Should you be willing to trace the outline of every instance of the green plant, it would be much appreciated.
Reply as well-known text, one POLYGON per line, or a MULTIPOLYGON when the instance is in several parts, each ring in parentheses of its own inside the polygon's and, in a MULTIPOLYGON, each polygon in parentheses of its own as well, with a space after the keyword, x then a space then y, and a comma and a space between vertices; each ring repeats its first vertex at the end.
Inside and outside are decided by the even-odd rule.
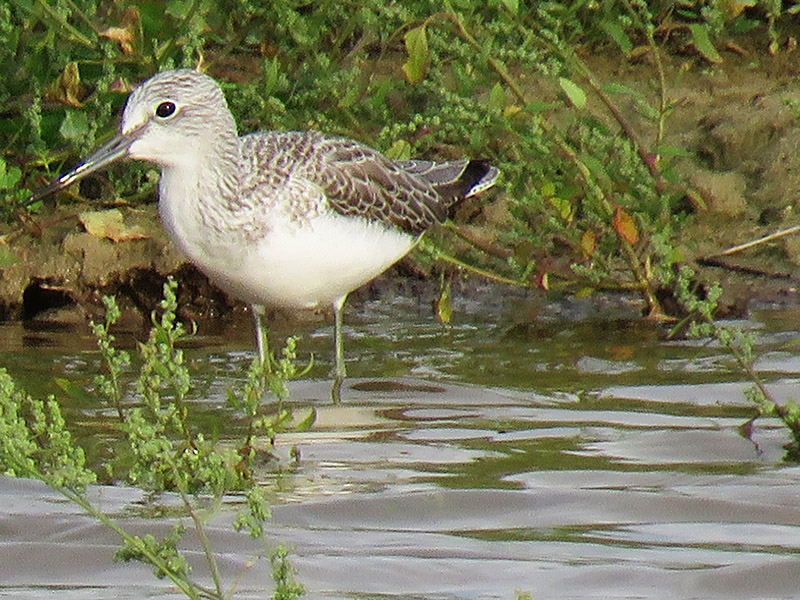
POLYGON ((753 366, 756 357, 755 348, 757 338, 756 333, 745 331, 739 327, 721 324, 715 320, 714 316, 722 290, 718 284, 710 284, 702 287, 698 281, 696 272, 688 266, 682 266, 675 274, 672 287, 676 298, 688 314, 680 323, 673 328, 671 335, 675 335, 688 325, 687 334, 690 338, 715 340, 728 350, 735 360, 741 370, 753 384, 746 392, 746 396, 755 406, 758 412, 755 416, 744 424, 741 429, 744 435, 749 438, 753 422, 760 416, 770 416, 779 418, 793 438, 786 447, 785 460, 795 462, 800 461, 800 404, 792 399, 780 405, 753 366))
MULTIPOLYGON (((29 189, 18 187, 22 177, 22 172, 20 168, 16 166, 8 166, 5 160, 0 157, 0 207, 4 207, 7 209, 18 205, 31 194, 29 189)), ((4 219, 9 218, 9 214, 0 215, 4 219)))
MULTIPOLYGON (((679 152, 663 145, 666 119, 673 107, 666 99, 666 83, 651 15, 641 4, 622 2, 628 13, 628 23, 644 38, 660 75, 653 102, 646 92, 618 83, 602 84, 574 50, 575 24, 565 17, 563 5, 543 5, 529 12, 507 10, 479 37, 471 32, 469 21, 454 11, 433 15, 405 35, 408 60, 404 65, 407 75, 433 97, 436 88, 440 97, 449 95, 448 115, 451 128, 460 117, 459 130, 470 132, 465 145, 484 148, 490 139, 506 140, 505 150, 514 157, 503 165, 510 214, 489 243, 474 243, 483 253, 481 273, 494 272, 499 280, 516 280, 519 284, 573 292, 595 289, 626 289, 638 292, 647 302, 651 317, 664 316, 656 293, 678 255, 674 241, 683 217, 674 209, 689 190, 674 182, 670 159, 679 152), (435 64, 467 64, 477 61, 497 80, 487 96, 469 102, 458 92, 458 85, 469 86, 464 75, 426 67, 435 64), (618 98, 633 98, 639 113, 651 123, 652 139, 647 141, 620 109, 618 98), (515 73, 537 73, 544 84, 547 101, 537 103, 515 73), (587 106, 590 93, 599 99, 615 127, 587 106), (510 33, 514 39, 514 51, 498 40, 510 33), (486 261, 486 253, 498 259, 493 266, 486 261), (552 123, 567 120, 567 128, 552 123)), ((633 44, 625 30, 606 22, 616 44, 629 54, 633 44)))
MULTIPOLYGON (((256 483, 253 472, 257 438, 267 443, 262 452, 269 451, 278 433, 290 427, 291 415, 280 400, 272 411, 266 411, 256 402, 234 402, 232 407, 247 424, 241 444, 222 446, 215 441, 215 433, 202 431, 192 420, 188 396, 193 384, 178 343, 187 332, 176 319, 176 284, 171 281, 164 286, 164 298, 147 341, 139 346, 140 365, 134 384, 136 395, 129 399, 124 386, 126 370, 131 361, 127 353, 116 350, 110 329, 120 314, 112 297, 104 299, 107 309, 105 323, 92 325, 108 373, 95 377, 95 395, 115 409, 126 449, 120 459, 105 466, 109 477, 128 482, 154 495, 174 494, 181 500, 183 516, 192 523, 211 575, 210 586, 193 578, 180 545, 187 528, 182 518, 167 536, 134 535, 92 503, 85 487, 97 481, 97 474, 87 467, 84 451, 75 444, 55 399, 36 400, 18 389, 6 372, 0 369, 0 468, 5 475, 40 478, 121 536, 124 545, 115 556, 120 560, 137 560, 151 564, 157 577, 167 577, 189 598, 230 598, 235 590, 222 580, 207 530, 208 521, 221 509, 224 495, 234 493, 243 494, 246 500, 234 526, 248 532, 253 538, 264 538, 263 522, 270 517, 265 491, 256 483)), ((293 344, 270 374, 255 359, 241 397, 262 399, 268 387, 285 393, 286 378, 295 374, 293 344)), ((285 550, 273 560, 278 598, 297 598, 303 591, 294 581, 285 550)), ((72 394, 87 395, 85 391, 61 380, 61 388, 72 394)), ((299 427, 310 428, 314 417, 313 410, 299 427)))
POLYGON ((295 600, 303 595, 305 591, 304 587, 296 582, 294 578, 296 571, 289 561, 287 549, 281 546, 276 549, 270 557, 273 568, 273 579, 276 585, 276 590, 273 596, 273 600, 295 600))

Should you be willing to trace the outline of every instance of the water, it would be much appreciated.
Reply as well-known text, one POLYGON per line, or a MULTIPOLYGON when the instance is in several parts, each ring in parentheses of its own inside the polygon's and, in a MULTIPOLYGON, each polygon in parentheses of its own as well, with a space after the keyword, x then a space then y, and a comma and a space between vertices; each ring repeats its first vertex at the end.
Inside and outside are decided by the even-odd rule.
MULTIPOLYGON (((292 402, 299 413, 312 404, 320 413, 312 432, 281 435, 277 450, 287 463, 293 446, 300 450, 301 460, 278 479, 269 538, 287 544, 311 598, 514 598, 517 592, 530 592, 534 598, 795 598, 800 596, 800 467, 782 461, 789 435, 776 419, 759 419, 750 440, 741 436, 739 427, 755 413, 744 392, 749 386, 729 356, 714 344, 664 340, 662 327, 638 319, 638 306, 619 299, 546 305, 488 295, 457 307, 456 322, 446 329, 434 322, 428 304, 405 296, 394 303, 368 302, 347 314, 349 379, 338 407, 329 402, 330 327, 320 322, 291 327, 302 335, 300 351, 315 354, 314 378, 292 384, 292 402)), ((34 482, 0 479, 3 511, 0 515, 0 597, 135 598, 176 596, 169 585, 152 577, 147 567, 111 562, 118 539, 34 482)), ((53 391, 52 377, 90 380, 98 365, 91 339, 79 330, 32 332, 14 324, 3 326, 0 360, 34 393, 53 391)), ((186 350, 201 390, 192 407, 211 423, 223 421, 225 391, 239 383, 253 354, 248 320, 198 338, 186 350)), ((778 398, 800 398, 800 362, 795 351, 798 310, 761 310, 737 325, 757 331, 762 355, 756 366, 778 398)), ((264 549, 228 528, 229 514, 214 522, 213 537, 229 580, 238 580, 238 597, 267 597, 271 586, 268 560, 249 562, 264 549)), ((105 508, 140 530, 166 531, 171 523, 147 518, 132 509, 143 499, 133 490, 100 486, 94 492, 105 508)), ((112 434, 93 406, 65 407, 81 423, 89 449, 99 456, 112 434)), ((277 325, 276 338, 290 330, 277 325)))

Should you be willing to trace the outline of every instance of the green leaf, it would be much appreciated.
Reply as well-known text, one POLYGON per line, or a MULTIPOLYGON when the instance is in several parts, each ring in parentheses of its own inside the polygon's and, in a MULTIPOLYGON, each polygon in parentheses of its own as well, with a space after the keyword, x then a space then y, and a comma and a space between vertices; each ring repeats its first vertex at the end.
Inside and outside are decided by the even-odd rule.
POLYGON ((55 378, 55 382, 58 387, 73 399, 88 403, 96 403, 97 399, 96 397, 90 394, 82 387, 64 378, 55 378))
POLYGON ((526 111, 534 115, 538 115, 554 108, 553 103, 543 102, 533 102, 526 105, 525 108, 526 111))
POLYGON ((67 110, 65 116, 59 129, 59 132, 64 139, 68 141, 78 141, 89 132, 89 126, 87 114, 83 111, 73 110, 67 110))
POLYGON ((392 160, 407 160, 411 159, 412 147, 408 141, 401 139, 395 141, 389 149, 384 153, 386 157, 392 160))
POLYGON ((643 114, 647 118, 651 120, 657 120, 660 116, 658 110, 650 104, 647 98, 642 92, 624 84, 611 82, 603 86, 604 91, 609 93, 629 96, 634 99, 638 108, 643 114))
POLYGON ((491 110, 500 113, 507 107, 507 99, 504 88, 500 83, 496 83, 491 90, 488 101, 488 105, 491 110))
POLYGON ((607 188, 609 188, 613 186, 611 177, 610 177, 606 166, 603 161, 590 154, 584 153, 579 157, 583 163, 587 168, 598 183, 607 188))
POLYGON ((501 0, 502 5, 510 12, 516 15, 519 11, 519 0, 501 0))
POLYGON ((586 105, 587 99, 586 93, 576 84, 567 78, 561 77, 559 81, 560 86, 574 106, 579 109, 583 109, 586 105))
POLYGON ((171 0, 166 3, 165 9, 165 13, 179 20, 186 19, 192 8, 193 3, 185 0, 171 0))
POLYGON ((310 430, 313 425, 316 421, 317 416, 317 412, 315 408, 312 408, 309 413, 294 429, 298 432, 305 432, 310 430))
POLYGON ((418 83, 425 77, 430 60, 426 29, 423 25, 407 32, 404 38, 408 59, 402 67, 405 74, 409 82, 413 84, 418 83))
POLYGON ((664 144, 658 147, 658 154, 664 157, 675 157, 690 158, 695 157, 695 154, 685 148, 664 144))
POLYGON ((13 189, 19 182, 21 180, 22 174, 21 170, 17 167, 13 166, 11 168, 7 168, 6 162, 2 159, 0 159, 0 189, 13 189))
POLYGON ((566 222, 571 222, 574 216, 574 209, 573 205, 569 200, 554 196, 549 198, 548 197, 548 202, 555 208, 560 218, 566 222))
POLYGON ((647 102, 646 98, 643 93, 636 89, 624 84, 613 82, 611 82, 603 85, 603 90, 610 93, 630 96, 641 102, 647 102))
POLYGON ((633 46, 631 40, 621 26, 616 22, 608 20, 604 20, 600 22, 600 26, 612 39, 618 45, 625 56, 630 56, 633 46))
POLYGON ((0 244, 0 268, 7 268, 16 264, 20 262, 20 258, 9 248, 4 244, 0 244))
MULTIPOLYGON (((761 22, 755 19, 750 19, 742 15, 729 26, 732 33, 741 34, 747 33, 760 26, 761 22)), ((800 9, 800 3, 795 7, 800 9)))
POLYGON ((708 27, 705 24, 697 23, 689 25, 692 36, 692 42, 695 47, 703 56, 708 61, 716 64, 724 62, 710 38, 708 27))
POLYGON ((276 54, 272 60, 265 63, 264 82, 264 86, 263 93, 267 96, 271 96, 277 93, 282 88, 281 71, 281 65, 276 54))

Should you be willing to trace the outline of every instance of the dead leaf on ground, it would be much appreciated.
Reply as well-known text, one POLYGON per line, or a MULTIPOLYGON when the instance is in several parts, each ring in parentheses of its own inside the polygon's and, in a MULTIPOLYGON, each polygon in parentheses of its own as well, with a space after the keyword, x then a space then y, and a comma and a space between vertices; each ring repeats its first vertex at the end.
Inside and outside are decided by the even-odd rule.
POLYGON ((141 19, 139 11, 137 7, 132 7, 125 12, 120 20, 119 26, 112 26, 99 33, 100 36, 109 39, 118 43, 123 54, 129 55, 134 53, 136 41, 137 31, 139 30, 141 19))
POLYGON ((107 38, 118 43, 121 49, 124 54, 132 54, 134 50, 133 46, 135 38, 134 32, 129 29, 118 27, 111 27, 99 33, 100 36, 107 38))
POLYGON ((111 209, 103 211, 87 211, 80 214, 79 219, 87 233, 95 237, 103 239, 108 239, 114 242, 119 242, 139 240, 149 238, 139 226, 126 226, 124 220, 122 212, 117 209, 111 209))

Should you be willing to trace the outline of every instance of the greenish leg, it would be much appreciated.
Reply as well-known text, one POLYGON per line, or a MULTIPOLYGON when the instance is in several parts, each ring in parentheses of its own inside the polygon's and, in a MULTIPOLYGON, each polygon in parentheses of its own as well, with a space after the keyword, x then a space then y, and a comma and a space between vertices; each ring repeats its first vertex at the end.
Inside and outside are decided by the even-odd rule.
POLYGON ((333 386, 331 394, 334 403, 338 403, 341 399, 341 387, 346 375, 346 369, 344 353, 343 314, 343 310, 346 298, 346 296, 344 296, 333 304, 334 313, 334 334, 335 356, 335 362, 333 386))
POLYGON ((254 318, 257 347, 260 360, 267 373, 271 373, 271 366, 270 362, 268 336, 262 320, 264 313, 264 309, 262 306, 253 304, 251 308, 254 318))

